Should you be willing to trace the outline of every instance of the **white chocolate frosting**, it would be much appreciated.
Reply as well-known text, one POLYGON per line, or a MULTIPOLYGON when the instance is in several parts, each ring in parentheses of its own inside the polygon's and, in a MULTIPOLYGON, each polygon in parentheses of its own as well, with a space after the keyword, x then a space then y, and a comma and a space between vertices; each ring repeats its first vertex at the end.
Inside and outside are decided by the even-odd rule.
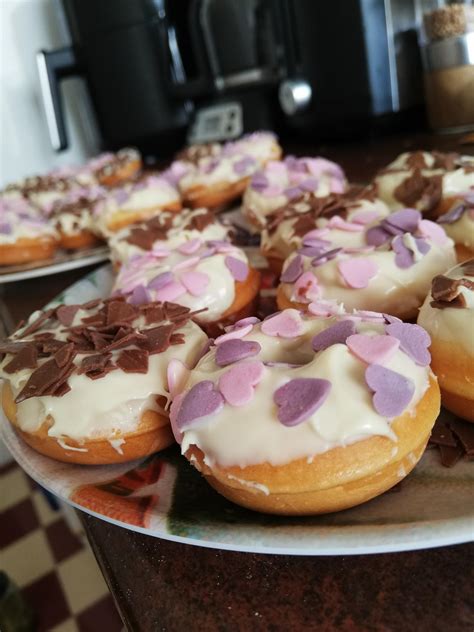
POLYGON ((113 189, 107 197, 96 204, 94 208, 94 216, 97 227, 102 234, 107 235, 116 218, 131 215, 160 211, 162 209, 180 204, 180 197, 178 191, 163 177, 153 175, 145 178, 138 182, 125 184, 121 187, 113 189))
MULTIPOLYGON (((298 216, 280 220, 275 230, 271 230, 268 226, 263 229, 261 235, 261 248, 264 254, 283 259, 302 246, 304 236, 295 233, 295 226, 298 216)), ((378 199, 366 199, 362 198, 345 204, 345 220, 351 222, 362 220, 368 225, 373 225, 391 213, 385 203, 378 199)), ((330 218, 317 217, 315 212, 314 228, 330 230, 327 234, 330 241, 335 239, 338 245, 345 247, 365 247, 364 232, 338 230, 329 228, 330 218)), ((296 202, 292 207, 297 213, 313 216, 308 203, 302 202, 296 202)), ((358 225, 362 227, 363 223, 358 225)))
MULTIPOLYGON (((414 173, 417 168, 424 177, 441 176, 441 195, 442 199, 460 194, 474 187, 474 158, 470 156, 460 156, 448 170, 437 160, 436 153, 422 152, 405 152, 383 170, 374 180, 377 190, 378 196, 394 210, 407 206, 395 197, 395 189, 414 173), (416 154, 420 160, 420 167, 414 167, 410 161, 416 154)), ((410 205, 421 211, 430 211, 429 202, 423 197, 410 205)))
MULTIPOLYGON (((365 379, 366 363, 354 355, 345 343, 333 344, 323 350, 314 352, 310 343, 314 336, 342 319, 355 318, 355 332, 368 337, 384 334, 385 325, 382 316, 377 314, 376 322, 365 322, 360 318, 346 315, 328 318, 301 316, 294 310, 281 312, 300 322, 298 334, 290 338, 268 335, 262 331, 262 323, 255 324, 240 340, 257 342, 261 348, 258 354, 223 367, 216 364, 216 353, 220 346, 212 347, 193 370, 182 394, 172 404, 171 418, 174 431, 180 441, 183 455, 193 445, 203 450, 206 465, 235 466, 243 467, 266 463, 276 467, 305 457, 310 463, 313 457, 339 446, 345 446, 375 435, 384 436, 396 442, 396 437, 391 428, 391 420, 376 411, 372 399, 372 394, 365 379), (177 422, 184 395, 196 384, 209 380, 217 386, 225 373, 240 365, 248 366, 260 361, 265 365, 260 381, 255 385, 251 399, 244 405, 230 405, 227 400, 218 412, 203 417, 178 429, 177 422), (280 421, 278 409, 273 397, 276 390, 297 378, 316 378, 330 381, 329 394, 322 405, 296 425, 289 426, 280 421)), ((413 394, 403 411, 412 413, 428 388, 430 373, 429 366, 419 366, 405 353, 398 348, 382 365, 409 379, 413 386, 413 394)))
MULTIPOLYGON (((412 234, 408 232, 397 236, 387 235, 387 242, 377 246, 369 245, 368 236, 374 228, 373 224, 367 225, 359 235, 365 245, 358 251, 346 245, 347 236, 339 240, 344 231, 335 230, 319 235, 327 243, 320 251, 343 248, 328 260, 315 261, 313 252, 310 256, 304 255, 304 248, 288 257, 283 267, 282 281, 286 280, 285 273, 296 257, 300 256, 303 275, 294 282, 282 282, 281 287, 284 294, 290 301, 308 304, 317 299, 334 300, 344 305, 346 309, 365 309, 402 316, 415 312, 423 302, 433 277, 451 267, 455 262, 454 243, 434 222, 419 219, 417 228, 412 234), (393 249, 397 246, 404 251, 405 262, 400 261, 400 254, 393 249)), ((391 215, 381 222, 390 221, 391 215)))
POLYGON ((248 259, 243 251, 227 242, 205 242, 195 239, 173 248, 162 246, 141 256, 133 257, 120 268, 114 287, 112 292, 128 295, 132 293, 130 300, 139 300, 143 297, 147 300, 168 300, 194 310, 205 310, 195 318, 198 322, 209 323, 217 321, 232 304, 235 297, 235 279, 226 262, 229 257, 243 263, 248 271, 248 259), (163 280, 162 284, 156 281, 157 277, 163 280))
POLYGON ((339 165, 323 158, 297 158, 289 156, 282 161, 269 161, 264 168, 256 173, 249 184, 244 194, 242 211, 252 223, 264 226, 267 215, 273 211, 284 206, 290 201, 308 193, 318 197, 323 197, 333 193, 341 193, 346 189, 347 183, 344 173, 339 165))
POLYGON ((0 198, 0 245, 14 244, 20 239, 57 239, 58 235, 53 225, 49 224, 42 216, 39 211, 25 200, 21 198, 0 198))
POLYGON ((210 187, 228 183, 235 183, 252 175, 270 160, 278 158, 281 150, 273 133, 265 132, 259 132, 248 135, 237 141, 229 142, 222 146, 220 151, 216 152, 212 155, 205 156, 199 159, 196 164, 192 165, 179 181, 179 189, 184 192, 195 187, 210 187))
MULTIPOLYGON (((461 307, 447 304, 442 307, 432 306, 433 298, 432 292, 429 293, 420 310, 417 322, 428 331, 433 340, 438 340, 461 346, 464 352, 474 359, 474 290, 466 287, 460 287, 459 291, 464 299, 465 306, 461 307)), ((474 259, 454 267, 447 272, 443 276, 456 280, 464 278, 474 283, 474 259)))
MULTIPOLYGON (((184 209, 178 213, 163 211, 151 220, 154 226, 163 227, 164 236, 157 234, 157 238, 153 242, 151 249, 161 246, 174 249, 184 242, 196 239, 207 240, 223 240, 227 238, 231 228, 224 225, 216 218, 201 230, 196 227, 199 223, 199 219, 209 216, 209 211, 203 208, 195 209, 184 209)), ((122 263, 127 261, 133 256, 145 254, 147 250, 129 241, 133 232, 137 229, 149 229, 148 221, 138 224, 130 225, 110 235, 108 241, 113 262, 122 263)))
MULTIPOLYGON (((121 436, 136 429, 145 410, 163 411, 157 400, 160 395, 168 401, 170 396, 167 374, 168 366, 171 360, 178 360, 190 367, 197 361, 207 338, 197 325, 190 320, 176 331, 185 335, 185 344, 173 344, 163 352, 150 355, 148 359, 148 369, 146 373, 129 373, 117 368, 99 379, 91 379, 87 375, 74 372, 68 379, 70 391, 61 396, 43 396, 31 397, 17 404, 17 424, 25 432, 36 432, 48 415, 54 420, 48 431, 48 435, 66 443, 68 438, 80 442, 90 439, 101 439, 120 440, 121 436)), ((5 365, 12 360, 12 355, 8 354, 0 365, 0 376, 9 382, 14 398, 22 390, 32 373, 32 369, 23 369, 11 374, 4 371, 5 365)), ((56 325, 52 328, 45 328, 40 331, 52 331, 57 340, 65 340, 67 335, 63 326, 56 325)), ((9 339, 14 340, 20 336, 27 326, 37 318, 40 312, 35 312, 24 327, 9 339)), ((73 326, 80 324, 80 318, 91 314, 81 308, 74 317, 73 326)), ((146 325, 141 315, 133 324, 141 329, 156 327, 156 324, 146 325)), ((73 360, 77 367, 85 356, 79 352, 73 360)), ((122 348, 112 351, 112 362, 122 352, 122 348)), ((38 362, 39 367, 45 360, 40 358, 38 362)), ((33 336, 27 336, 22 340, 31 340, 33 336)))

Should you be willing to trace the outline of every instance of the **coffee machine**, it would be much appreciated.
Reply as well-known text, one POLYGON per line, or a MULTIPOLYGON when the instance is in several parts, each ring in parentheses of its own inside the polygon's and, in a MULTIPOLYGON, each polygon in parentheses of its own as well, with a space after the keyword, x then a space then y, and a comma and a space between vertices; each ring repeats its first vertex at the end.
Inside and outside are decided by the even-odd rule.
POLYGON ((81 74, 88 86, 103 147, 113 149, 126 145, 136 145, 146 154, 164 156, 184 144, 236 138, 246 132, 270 127, 280 133, 319 137, 353 133, 381 119, 396 118, 421 104, 421 73, 416 38, 414 0, 202 0, 61 0, 72 43, 70 47, 38 53, 37 59, 43 98, 52 145, 58 152, 69 145, 62 109, 61 80, 72 75, 81 74))

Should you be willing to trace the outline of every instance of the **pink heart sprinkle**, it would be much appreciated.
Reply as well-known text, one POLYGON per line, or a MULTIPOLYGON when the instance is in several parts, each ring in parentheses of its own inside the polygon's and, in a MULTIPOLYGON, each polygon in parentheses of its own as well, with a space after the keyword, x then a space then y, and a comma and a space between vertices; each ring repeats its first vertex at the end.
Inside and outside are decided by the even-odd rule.
POLYGON ((374 262, 369 259, 363 258, 349 258, 338 263, 338 268, 344 280, 349 287, 359 289, 367 287, 372 278, 378 273, 378 267, 374 262))
POLYGON ((236 339, 240 339, 244 337, 253 330, 253 324, 248 324, 248 325, 232 329, 224 334, 218 337, 214 340, 214 344, 217 346, 229 340, 236 339))
POLYGON ((448 241, 448 237, 444 229, 439 225, 429 220, 424 219, 419 222, 419 231, 422 236, 432 241, 436 244, 440 246, 446 245, 448 241))
POLYGON ((167 371, 168 390, 172 398, 182 391, 190 372, 184 363, 178 359, 172 358, 168 364, 167 371))
POLYGON ((303 321, 298 311, 291 308, 278 313, 264 321, 261 326, 261 331, 265 334, 271 336, 276 336, 284 338, 293 338, 299 335, 303 332, 303 321))
POLYGON ((262 379, 265 371, 265 367, 261 361, 247 362, 236 365, 219 377, 218 387, 225 400, 232 406, 240 407, 248 403, 252 400, 254 393, 254 388, 262 379))
POLYGON ((346 339, 346 343, 351 352, 362 361, 368 364, 383 364, 391 359, 398 349, 400 345, 399 340, 389 335, 375 335, 371 336, 360 334, 355 334, 350 336, 346 339))
POLYGON ((210 282, 210 277, 205 273, 197 271, 189 271, 181 274, 180 279, 181 282, 190 294, 194 296, 199 296, 203 294, 208 286, 210 282))
POLYGON ((201 248, 202 242, 199 238, 195 238, 188 241, 182 244, 178 247, 178 251, 183 254, 192 254, 201 248))
POLYGON ((357 224, 365 225, 369 224, 373 222, 380 217, 380 213, 375 210, 368 210, 359 212, 351 217, 351 221, 357 224))
POLYGON ((317 279, 311 271, 306 271, 296 280, 293 293, 294 299, 298 302, 307 302, 309 303, 318 299, 321 293, 321 290, 317 279))
POLYGON ((155 246, 157 247, 153 247, 152 252, 153 256, 157 258, 166 258, 170 253, 170 252, 167 248, 160 246, 155 246))
POLYGON ((334 301, 329 301, 319 300, 309 304, 308 310, 312 315, 319 316, 327 317, 338 314, 340 311, 340 306, 334 301))
POLYGON ((314 229, 310 231, 303 236, 303 242, 307 240, 315 239, 319 239, 322 237, 327 236, 330 232, 328 228, 323 228, 319 229, 314 229))
POLYGON ((364 232, 364 226, 360 224, 356 223, 348 222, 344 220, 338 216, 333 216, 329 221, 327 225, 330 229, 336 229, 349 232, 364 232))
POLYGON ((190 257, 182 261, 175 265, 171 268, 175 271, 186 269, 195 266, 200 261, 200 257, 196 256, 192 257, 190 257))
POLYGON ((186 289, 179 281, 174 281, 156 291, 155 296, 157 301, 172 301, 176 299, 186 293, 186 289))

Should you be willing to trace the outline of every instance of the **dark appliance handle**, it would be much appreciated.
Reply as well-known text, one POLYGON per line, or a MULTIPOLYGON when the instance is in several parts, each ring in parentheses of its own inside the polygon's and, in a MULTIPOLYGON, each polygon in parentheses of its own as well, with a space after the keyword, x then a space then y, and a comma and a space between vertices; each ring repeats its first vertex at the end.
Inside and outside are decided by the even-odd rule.
POLYGON ((36 56, 42 98, 51 144, 54 150, 58 152, 68 148, 68 139, 66 130, 63 103, 60 88, 60 82, 63 78, 76 75, 81 71, 73 47, 65 47, 51 51, 40 50, 36 56))

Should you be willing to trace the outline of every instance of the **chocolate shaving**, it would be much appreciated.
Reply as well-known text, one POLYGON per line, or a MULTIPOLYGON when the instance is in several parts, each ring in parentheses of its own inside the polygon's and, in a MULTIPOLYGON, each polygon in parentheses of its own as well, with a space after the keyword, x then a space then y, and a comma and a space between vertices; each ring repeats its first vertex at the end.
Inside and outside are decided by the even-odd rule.
POLYGON ((121 352, 116 362, 117 366, 125 372, 128 373, 147 373, 148 369, 148 352, 143 349, 128 349, 121 352))
POLYGON ((105 314, 101 313, 102 312, 98 312, 90 316, 84 317, 81 319, 81 323, 89 327, 100 327, 106 324, 106 319, 105 314))
POLYGON ((30 343, 23 347, 3 369, 5 372, 11 374, 24 369, 35 369, 37 366, 38 354, 34 343, 30 343))
POLYGON ((432 431, 432 434, 429 441, 429 445, 439 448, 440 457, 442 465, 446 467, 452 467, 464 456, 470 459, 474 459, 474 426, 472 423, 463 421, 456 417, 451 413, 441 408, 441 412, 432 431))
POLYGON ((394 190, 393 194, 396 200, 408 207, 414 207, 418 202, 422 203, 423 210, 430 212, 437 206, 441 198, 442 192, 442 178, 440 175, 430 176, 422 176, 420 169, 415 169, 413 173, 402 181, 394 190))
POLYGON ((173 323, 168 325, 163 325, 148 329, 141 332, 144 336, 144 340, 140 341, 139 345, 142 349, 146 349, 151 354, 160 353, 166 350, 170 345, 170 339, 176 326, 173 323))
POLYGON ((20 351, 31 343, 27 341, 15 341, 5 340, 0 343, 0 353, 5 354, 18 354, 20 351))
POLYGON ((438 168, 442 169, 446 171, 452 171, 456 169, 458 165, 460 156, 458 153, 454 152, 445 153, 436 151, 432 151, 432 155, 434 159, 433 168, 438 168))
POLYGON ((42 354, 49 355, 53 354, 63 347, 69 343, 64 341, 58 340, 54 338, 40 339, 38 340, 37 345, 42 354))
POLYGON ((34 333, 40 329, 42 325, 50 319, 56 310, 53 307, 42 312, 41 313, 38 318, 29 325, 27 327, 22 333, 22 337, 28 336, 34 333))
POLYGON ((118 323, 123 323, 134 320, 138 315, 138 311, 135 307, 128 303, 120 301, 112 301, 106 305, 106 325, 109 326, 118 323))
POLYGON ((76 314, 79 309, 79 305, 62 305, 57 308, 56 313, 56 317, 61 324, 68 327, 71 326, 73 321, 76 314))
POLYGON ((80 364, 78 370, 78 374, 87 374, 91 372, 100 372, 106 367, 110 360, 112 355, 111 353, 106 353, 102 354, 97 354, 88 356, 83 359, 80 364))
POLYGON ((449 425, 452 431, 456 436, 459 440, 464 448, 466 455, 470 458, 474 458, 474 424, 470 423, 462 422, 456 419, 450 421, 449 425))
POLYGON ((29 398, 39 396, 52 394, 54 390, 62 381, 63 376, 69 373, 70 365, 65 365, 63 368, 58 366, 54 358, 51 358, 34 370, 27 382, 15 399, 17 404, 29 398))
POLYGON ((427 162, 426 164, 424 153, 421 151, 415 151, 410 154, 406 160, 407 167, 415 169, 415 168, 422 169, 427 167, 427 162))
POLYGON ((208 210, 205 212, 193 214, 189 221, 185 224, 185 228, 193 229, 202 232, 204 229, 215 221, 215 215, 210 211, 208 210))
POLYGON ((465 287, 470 290, 474 290, 474 282, 464 278, 458 279, 452 279, 443 275, 437 275, 432 282, 432 289, 431 293, 434 300, 430 304, 433 308, 443 309, 448 307, 453 308, 466 308, 466 299, 461 292, 461 287, 465 287))
POLYGON ((448 467, 453 467, 461 458, 463 454, 463 451, 461 447, 457 445, 455 447, 440 445, 439 448, 441 458, 441 462, 443 466, 448 467))
POLYGON ((170 321, 174 321, 177 319, 181 319, 186 316, 186 317, 190 317, 190 309, 181 305, 169 302, 164 302, 163 306, 165 318, 170 321))
POLYGON ((54 353, 54 359, 59 367, 63 367, 67 364, 71 363, 76 354, 73 343, 69 343, 62 346, 54 353))
POLYGON ((164 319, 164 311, 162 306, 156 305, 145 304, 145 306, 139 306, 141 307, 145 307, 145 309, 141 309, 145 316, 145 320, 146 324, 154 324, 160 322, 164 319))
POLYGON ((455 438, 450 428, 446 424, 442 423, 436 423, 432 431, 430 438, 430 443, 439 446, 456 447, 457 443, 455 438))

